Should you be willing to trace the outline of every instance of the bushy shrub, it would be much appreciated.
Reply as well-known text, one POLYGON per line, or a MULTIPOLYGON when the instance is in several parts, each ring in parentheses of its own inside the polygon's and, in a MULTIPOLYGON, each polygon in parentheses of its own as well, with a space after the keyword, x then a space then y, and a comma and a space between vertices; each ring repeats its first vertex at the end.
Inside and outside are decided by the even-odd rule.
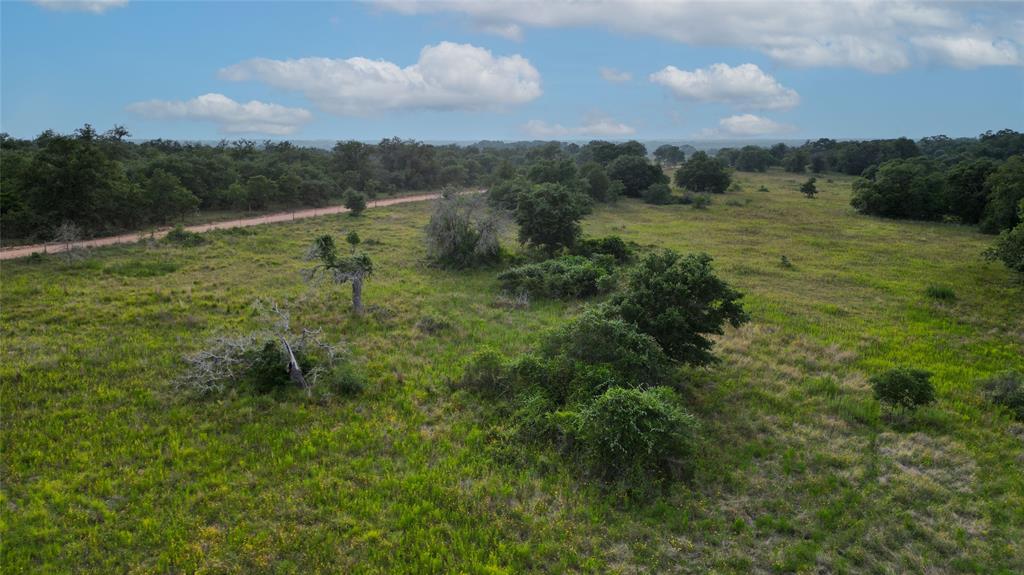
POLYGON ((647 390, 611 388, 581 410, 578 416, 578 441, 585 458, 595 475, 608 479, 640 480, 649 477, 664 477, 673 475, 681 467, 685 467, 692 456, 698 426, 695 418, 676 406, 671 391, 663 388, 647 390))
POLYGON ((560 408, 568 405, 589 401, 609 388, 627 386, 612 366, 605 364, 589 364, 564 355, 545 355, 527 354, 504 364, 505 385, 510 389, 542 391, 548 397, 552 404, 560 408))
POLYGON ((560 184, 546 183, 533 186, 519 194, 515 210, 515 219, 519 227, 519 238, 521 243, 537 247, 551 253, 574 244, 580 235, 579 221, 590 209, 590 201, 588 197, 560 184))
POLYGON ((712 199, 710 195, 702 193, 694 195, 692 202, 693 208, 698 209, 705 209, 712 204, 712 199))
POLYGON ((591 297, 609 289, 614 285, 602 280, 612 274, 614 259, 610 256, 597 256, 590 258, 580 256, 568 255, 541 262, 514 267, 499 274, 498 278, 505 290, 515 292, 525 292, 535 297, 542 296, 557 298, 580 298, 591 297))
POLYGON ((493 207, 506 210, 515 210, 518 202, 519 195, 531 187, 530 182, 523 178, 519 177, 500 181, 491 186, 486 194, 487 202, 493 207))
POLYGON ((460 383, 462 387, 481 394, 497 397, 507 395, 511 390, 511 379, 503 357, 500 353, 490 348, 484 348, 474 353, 465 367, 460 383))
MULTIPOLYGON (((285 388, 294 385, 288 374, 287 367, 289 360, 285 352, 277 342, 270 340, 264 342, 262 347, 252 351, 252 358, 245 376, 257 392, 268 393, 277 389, 285 388)), ((312 364, 302 352, 294 351, 296 358, 303 372, 307 372, 312 368, 312 364)))
POLYGON ((1024 213, 1021 213, 1020 206, 1024 199, 1024 155, 1017 155, 1009 158, 993 171, 984 182, 988 192, 988 200, 980 226, 981 230, 987 233, 998 233, 1003 230, 1010 230, 1024 221, 1024 213))
POLYGON ((505 218, 498 212, 490 208, 483 197, 451 194, 439 198, 426 228, 426 238, 428 257, 440 265, 455 268, 465 268, 493 263, 499 259, 501 254, 500 240, 501 232, 505 225, 505 218))
POLYGON ((981 388, 987 399, 993 403, 1007 408, 1015 418, 1024 421, 1024 374, 1012 371, 1008 371, 987 379, 981 382, 981 388))
POLYGON ((655 183, 644 190, 641 195, 644 202, 649 204, 658 205, 666 205, 675 202, 670 188, 667 183, 655 183))
POLYGON ((946 301, 951 301, 956 299, 956 295, 954 290, 948 286, 930 285, 926 289, 925 293, 929 298, 946 301))
MULTIPOLYGON (((1024 223, 1021 223, 1011 230, 1004 230, 994 246, 985 252, 986 258, 990 260, 999 260, 1012 270, 1024 274, 1024 223)), ((1022 199, 1019 206, 1021 221, 1024 222, 1024 199, 1022 199)))
POLYGON ((350 210, 350 216, 358 216, 367 208, 367 202, 366 195, 353 189, 348 189, 345 194, 344 199, 344 207, 350 210))
POLYGON ((913 410, 918 407, 930 404, 935 401, 935 394, 934 387, 930 380, 931 373, 925 370, 903 367, 899 367, 871 377, 869 382, 877 399, 891 407, 903 410, 913 410))
POLYGON ((590 257, 597 255, 608 255, 614 257, 617 263, 624 263, 630 261, 633 256, 633 250, 620 236, 608 236, 600 238, 587 238, 579 240, 572 248, 572 253, 575 255, 590 257))
POLYGON ((541 346, 542 351, 547 357, 564 356, 574 361, 597 365, 606 365, 623 381, 635 385, 656 384, 664 379, 670 362, 655 339, 649 335, 640 333, 631 325, 617 318, 609 318, 598 310, 590 310, 547 335, 541 346))
POLYGON ((190 247, 198 246, 207 243, 207 240, 200 234, 186 230, 180 223, 170 230, 164 238, 166 242, 178 245, 190 247))
POLYGON ((740 303, 741 294, 716 275, 712 266, 712 258, 704 253, 684 256, 670 250, 645 256, 629 275, 623 290, 612 298, 609 308, 624 320, 655 339, 670 358, 687 364, 700 365, 710 363, 715 359, 710 352, 713 343, 707 336, 713 334, 722 334, 724 325, 728 323, 735 327, 749 320, 740 303))
POLYGON ((351 396, 361 394, 365 387, 363 375, 348 362, 340 362, 324 374, 327 389, 335 394, 343 396, 351 396))

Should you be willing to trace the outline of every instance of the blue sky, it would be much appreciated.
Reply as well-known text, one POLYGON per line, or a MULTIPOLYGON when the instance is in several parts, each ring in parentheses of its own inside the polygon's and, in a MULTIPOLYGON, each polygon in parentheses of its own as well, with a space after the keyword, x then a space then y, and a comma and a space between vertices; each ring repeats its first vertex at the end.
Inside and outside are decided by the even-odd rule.
POLYGON ((972 136, 986 130, 1024 129, 1024 9, 1021 4, 851 3, 633 3, 605 4, 418 2, 351 3, 259 2, 164 2, 109 0, 96 2, 4 1, 0 5, 0 129, 18 137, 32 137, 46 129, 68 132, 88 121, 101 130, 122 123, 138 138, 218 139, 224 137, 374 140, 395 135, 426 140, 529 139, 574 139, 855 138, 935 135, 972 136))

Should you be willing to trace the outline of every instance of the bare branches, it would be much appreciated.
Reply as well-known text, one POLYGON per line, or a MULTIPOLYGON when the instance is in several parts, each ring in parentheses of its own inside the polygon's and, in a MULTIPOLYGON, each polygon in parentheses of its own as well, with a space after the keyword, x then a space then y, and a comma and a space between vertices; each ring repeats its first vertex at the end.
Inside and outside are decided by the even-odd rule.
POLYGON ((291 307, 286 303, 280 306, 275 300, 256 300, 252 307, 260 317, 265 326, 245 336, 216 336, 210 339, 201 350, 184 358, 188 368, 173 384, 176 389, 194 392, 200 395, 223 392, 228 385, 241 379, 257 362, 259 349, 270 341, 277 345, 282 358, 280 367, 290 380, 310 394, 320 378, 334 369, 339 362, 347 360, 347 349, 342 342, 332 344, 323 340, 323 329, 302 328, 297 334, 292 331, 291 307), (317 360, 304 370, 300 362, 301 357, 312 357, 317 360))

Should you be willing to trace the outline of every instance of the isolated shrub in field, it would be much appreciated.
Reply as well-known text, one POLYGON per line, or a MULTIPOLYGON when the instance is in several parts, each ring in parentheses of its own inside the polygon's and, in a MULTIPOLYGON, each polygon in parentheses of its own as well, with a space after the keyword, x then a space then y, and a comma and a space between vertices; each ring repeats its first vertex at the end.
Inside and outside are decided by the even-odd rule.
POLYGON ((642 198, 645 203, 656 205, 666 205, 674 202, 670 187, 665 183, 655 183, 644 190, 641 195, 642 198))
POLYGON ((580 256, 591 257, 597 255, 608 255, 614 257, 617 263, 625 263, 632 259, 633 255, 633 250, 620 236, 608 236, 600 238, 587 238, 578 240, 572 249, 572 253, 580 256))
POLYGON ((492 263, 501 257, 500 236, 505 224, 505 220, 500 213, 490 208, 483 197, 472 195, 452 195, 444 196, 438 199, 426 229, 426 239, 428 255, 432 260, 442 265, 455 268, 464 268, 492 263))
POLYGON ((578 417, 578 441, 586 460, 595 474, 605 479, 614 480, 620 479, 631 480, 672 475, 674 470, 685 466, 692 457, 698 425, 695 418, 676 406, 671 390, 660 388, 645 390, 618 388, 611 388, 580 410, 578 417))
POLYGON ((343 396, 351 396, 361 394, 365 387, 365 382, 363 376, 348 362, 340 362, 324 374, 324 378, 327 389, 335 394, 343 396))
POLYGON ((344 199, 344 207, 350 210, 350 216, 358 216, 367 208, 367 202, 366 195, 353 189, 349 189, 345 192, 344 199))
POLYGON ((931 373, 927 371, 913 368, 899 367, 871 377, 869 381, 875 396, 879 401, 897 409, 910 410, 932 403, 935 399, 934 387, 930 380, 931 373))
POLYGON ((706 209, 706 207, 712 204, 712 197, 708 194, 701 193, 693 196, 692 202, 693 208, 698 209, 706 209))
POLYGON ((502 355, 490 348, 484 348, 474 353, 465 367, 460 383, 462 387, 481 394, 493 396, 504 396, 511 391, 511 380, 502 355))
POLYGON ((926 294, 929 298, 947 301, 951 301, 956 299, 956 295, 954 290, 947 286, 931 285, 926 288, 926 294))
POLYGON ((655 339, 670 358, 687 364, 702 365, 715 361, 711 351, 713 343, 707 336, 722 333, 726 322, 736 327, 749 320, 739 301, 742 295, 717 276, 712 266, 712 258, 706 254, 692 254, 683 256, 669 249, 659 253, 647 255, 627 277, 626 286, 610 300, 610 309, 624 320, 655 339))
POLYGON ((638 332, 633 326, 617 318, 610 318, 597 310, 590 310, 548 334, 541 346, 542 352, 548 357, 563 356, 575 361, 591 364, 609 366, 621 380, 637 385, 654 384, 664 379, 669 362, 663 351, 655 339, 649 335, 638 332))
POLYGON ((597 256, 593 258, 569 255, 545 261, 514 267, 499 274, 498 278, 502 283, 504 289, 513 292, 526 292, 533 296, 544 296, 558 298, 583 298, 592 296, 609 289, 615 285, 602 280, 612 274, 613 258, 609 256, 597 256))
POLYGON ((800 192, 804 194, 808 198, 813 198, 818 192, 816 185, 816 178, 811 177, 800 186, 800 192))
POLYGON ((205 244, 208 241, 200 234, 186 230, 180 223, 170 230, 164 238, 166 242, 182 246, 192 247, 205 244))
POLYGON ((981 388, 987 399, 993 403, 1007 408, 1015 418, 1024 421, 1024 374, 1012 371, 1008 371, 987 379, 981 382, 981 388))

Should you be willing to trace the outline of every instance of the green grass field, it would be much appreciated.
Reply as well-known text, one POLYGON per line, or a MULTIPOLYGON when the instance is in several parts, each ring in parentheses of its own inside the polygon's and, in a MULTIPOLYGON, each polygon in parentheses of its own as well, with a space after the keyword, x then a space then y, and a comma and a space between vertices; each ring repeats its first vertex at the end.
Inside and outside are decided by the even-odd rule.
POLYGON ((496 270, 463 273, 427 266, 421 233, 431 205, 413 204, 367 211, 363 217, 336 216, 206 235, 214 241, 198 248, 136 245, 101 249, 83 261, 4 262, 2 270, 2 573, 465 573, 586 572, 1024 573, 1024 427, 982 400, 976 380, 1008 368, 1024 369, 1024 286, 1006 269, 979 256, 993 238, 950 224, 887 221, 857 215, 849 206, 850 178, 819 179, 820 197, 808 200, 796 191, 803 178, 774 172, 738 175, 744 190, 717 197, 708 210, 627 202, 598 208, 583 224, 587 235, 617 234, 642 246, 711 253, 722 276, 743 291, 752 322, 719 338, 719 366, 683 372, 685 400, 704 425, 694 477, 640 501, 585 480, 553 450, 502 446, 501 411, 476 395, 452 389, 468 355, 484 344, 517 354, 579 309, 582 303, 537 301, 521 311, 497 305, 496 270), (293 319, 345 339, 369 378, 361 396, 308 399, 300 392, 263 396, 237 392, 203 400, 175 394, 169 382, 184 368, 180 358, 214 332, 254 326, 250 304, 255 298, 301 299, 293 319), (360 319, 347 311, 347 286, 311 293, 300 277, 301 255, 315 234, 358 230, 377 268, 363 295, 377 310, 360 319), (932 370, 940 401, 896 425, 872 398, 866 377, 900 363, 932 370), (429 336, 414 326, 425 316, 450 321, 451 328, 429 336), (928 298, 929 286, 952 288, 955 300, 928 298))

